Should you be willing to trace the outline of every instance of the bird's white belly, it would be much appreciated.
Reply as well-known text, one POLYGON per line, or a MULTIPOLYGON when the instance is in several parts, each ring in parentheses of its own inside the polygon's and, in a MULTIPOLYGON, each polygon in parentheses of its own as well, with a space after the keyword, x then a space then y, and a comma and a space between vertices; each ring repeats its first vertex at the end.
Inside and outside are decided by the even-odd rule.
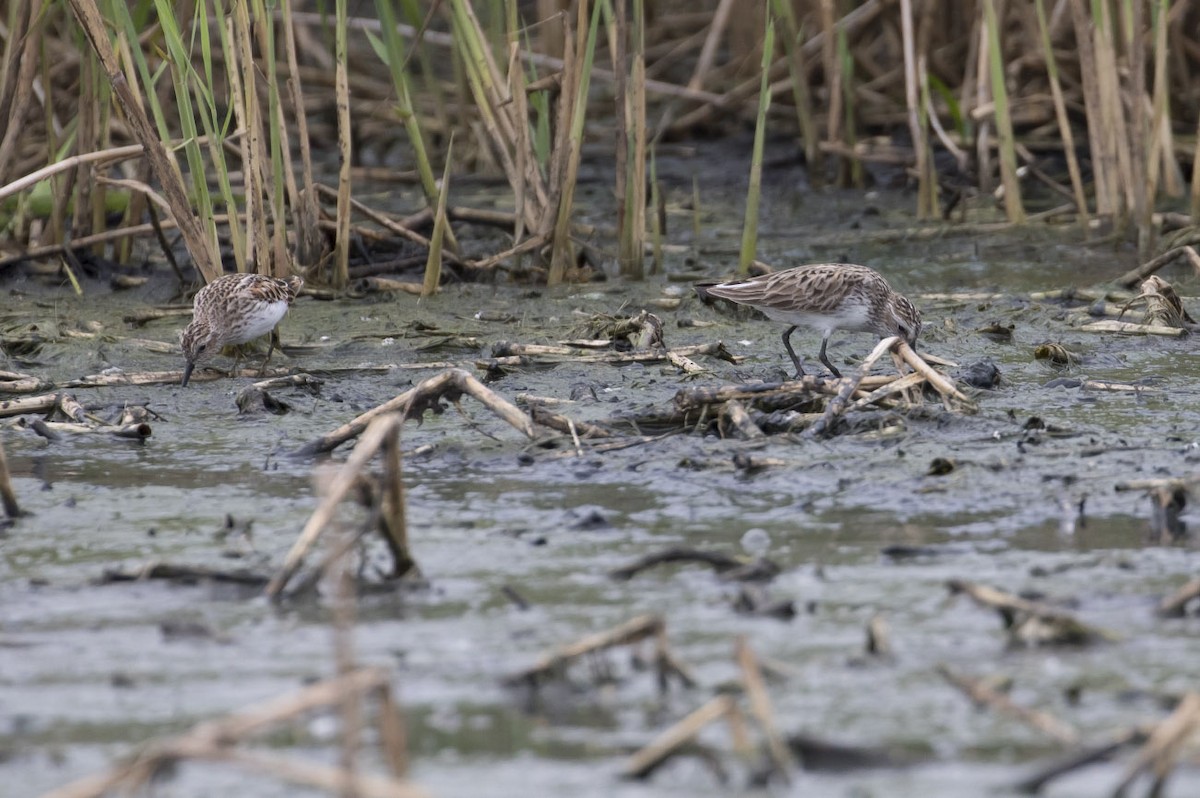
POLYGON ((868 305, 857 303, 845 303, 833 313, 820 313, 798 310, 786 310, 775 308, 760 308, 771 320, 792 325, 806 326, 824 332, 831 332, 835 330, 860 331, 867 331, 871 330, 869 309, 868 305))
POLYGON ((266 335, 271 332, 285 315, 288 309, 288 303, 280 301, 269 303, 259 303, 257 307, 245 316, 245 324, 238 332, 238 340, 231 343, 244 343, 266 335))

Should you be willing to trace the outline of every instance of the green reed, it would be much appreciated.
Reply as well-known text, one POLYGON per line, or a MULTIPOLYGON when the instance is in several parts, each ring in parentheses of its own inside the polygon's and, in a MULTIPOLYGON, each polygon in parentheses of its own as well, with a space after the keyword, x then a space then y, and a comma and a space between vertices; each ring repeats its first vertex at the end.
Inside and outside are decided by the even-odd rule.
POLYGON ((762 168, 767 115, 771 102, 769 72, 773 57, 775 31, 773 19, 769 11, 766 15, 766 29, 762 47, 761 80, 750 173, 738 266, 738 273, 744 275, 749 273, 749 269, 756 256, 762 168))

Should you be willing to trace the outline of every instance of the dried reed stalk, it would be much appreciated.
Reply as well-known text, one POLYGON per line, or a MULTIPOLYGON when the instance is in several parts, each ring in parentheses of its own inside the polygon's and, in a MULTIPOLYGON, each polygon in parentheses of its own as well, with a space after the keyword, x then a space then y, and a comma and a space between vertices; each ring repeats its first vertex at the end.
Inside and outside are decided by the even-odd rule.
MULTIPOLYGON (((372 420, 345 464, 338 471, 328 485, 325 494, 293 545, 280 568, 265 589, 265 594, 272 599, 278 598, 302 564, 309 551, 332 520, 337 507, 359 480, 367 465, 377 452, 399 446, 399 434, 403 419, 399 414, 389 413, 372 420)), ((389 543, 394 546, 407 546, 406 526, 401 522, 397 528, 398 533, 389 543)), ((401 489, 388 488, 393 492, 389 502, 402 501, 401 489)), ((413 562, 411 555, 405 547, 397 561, 413 562)), ((398 466, 392 476, 399 480, 398 466)), ((390 460, 391 456, 385 456, 385 462, 390 460)), ((391 504, 393 511, 397 505, 391 504)))
POLYGON ((0 442, 0 501, 3 505, 5 514, 9 519, 13 519, 22 514, 11 483, 11 477, 2 440, 0 442))
POLYGON ((173 158, 155 132, 127 82, 113 50, 103 18, 93 0, 69 0, 71 8, 101 64, 134 135, 145 149, 153 170, 170 205, 172 217, 179 228, 187 248, 197 269, 208 282, 222 274, 221 265, 213 244, 194 213, 181 177, 173 158))

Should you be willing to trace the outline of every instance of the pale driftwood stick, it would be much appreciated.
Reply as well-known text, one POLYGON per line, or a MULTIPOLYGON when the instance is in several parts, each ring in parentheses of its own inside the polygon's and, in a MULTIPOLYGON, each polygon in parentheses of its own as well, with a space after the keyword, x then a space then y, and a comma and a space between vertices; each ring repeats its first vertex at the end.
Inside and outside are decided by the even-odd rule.
MULTIPOLYGON (((489 408, 492 412, 531 439, 537 435, 530 418, 517 407, 487 387, 471 374, 462 369, 453 369, 455 387, 473 397, 489 408)), ((411 407, 404 412, 406 417, 411 407)))
POLYGON ((193 307, 185 305, 160 307, 142 308, 127 314, 122 318, 123 322, 137 326, 141 326, 150 321, 166 318, 173 318, 191 316, 193 312, 193 307))
POLYGON ((1114 491, 1121 492, 1135 490, 1151 491, 1160 489, 1175 490, 1190 490, 1200 485, 1200 474, 1196 474, 1189 477, 1133 480, 1115 483, 1114 491))
MULTIPOLYGON (((41 181, 59 173, 73 169, 84 163, 106 164, 118 162, 140 156, 144 151, 141 144, 124 146, 70 156, 22 177, 0 188, 0 202, 12 195, 34 186, 41 181)), ((206 137, 202 140, 207 141, 206 137)))
POLYGON ((1186 247, 1176 247, 1127 272, 1116 280, 1117 284, 1127 288, 1132 288, 1149 276, 1181 255, 1185 254, 1186 247))
POLYGON ((867 623, 867 635, 866 650, 868 654, 879 657, 889 657, 893 654, 890 640, 890 636, 887 623, 881 615, 876 612, 867 623))
POLYGON ((858 389, 861 382, 877 361, 900 340, 896 335, 881 340, 875 347, 852 376, 839 380, 837 393, 828 401, 821 418, 804 432, 804 437, 820 437, 830 432, 837 417, 844 412, 851 397, 858 389))
POLYGON ((1196 273, 1200 273, 1200 255, 1194 247, 1190 245, 1184 247, 1186 257, 1196 273))
POLYGON ((962 580, 953 579, 947 582, 948 589, 953 593, 964 593, 981 605, 1002 612, 1021 612, 1042 617, 1061 617, 1065 614, 1059 609, 1046 604, 1030 601, 1000 590, 988 586, 962 580))
POLYGON ((1200 597, 1200 579, 1192 579, 1170 596, 1164 598, 1160 603, 1157 609, 1159 615, 1165 617, 1179 617, 1184 615, 1185 608, 1188 603, 1200 597))
POLYGON ((422 291, 422 282, 404 281, 374 276, 361 277, 353 283, 354 291, 361 293, 391 293, 396 292, 419 296, 422 291))
MULTIPOLYGON (((581 354, 577 349, 567 346, 542 345, 511 343, 499 345, 493 350, 494 356, 491 360, 503 365, 518 365, 519 361, 512 358, 548 356, 553 356, 569 358, 572 362, 621 364, 640 362, 657 362, 670 359, 670 354, 685 358, 701 355, 708 355, 733 362, 737 359, 729 354, 721 342, 680 347, 668 351, 654 349, 631 352, 610 352, 595 354, 581 354)), ((488 366, 490 361, 479 361, 480 367, 488 366)))
POLYGON ((940 675, 963 692, 973 703, 1019 720, 1036 730, 1062 743, 1070 745, 1078 742, 1079 734, 1074 727, 1045 712, 1021 706, 1012 701, 1008 696, 998 692, 977 679, 973 679, 955 673, 944 665, 939 665, 937 670, 940 675))
POLYGON ((766 739, 768 751, 775 765, 776 770, 786 783, 790 783, 795 764, 794 760, 788 747, 775 725, 772 707, 762 674, 755 656, 743 636, 739 636, 736 643, 736 657, 742 676, 742 682, 749 700, 751 713, 755 718, 766 739))
POLYGON ((578 350, 568 345, 549 345, 525 344, 506 342, 496 343, 492 350, 493 355, 497 357, 520 356, 534 356, 557 355, 565 356, 578 355, 578 350))
POLYGON ((345 442, 359 436, 375 418, 385 414, 405 411, 412 399, 422 391, 437 393, 445 389, 454 380, 450 369, 424 381, 388 401, 369 410, 330 433, 310 443, 298 450, 297 454, 305 456, 326 453, 332 451, 345 442))
POLYGON ((331 519, 337 507, 354 485, 363 469, 386 439, 391 435, 396 435, 402 421, 398 415, 390 414, 372 420, 359 442, 345 463, 331 481, 324 496, 285 558, 284 563, 268 585, 264 593, 271 599, 277 598, 288 582, 301 565, 307 553, 331 519))
POLYGON ((17 394, 27 394, 46 390, 50 387, 50 383, 37 377, 22 375, 15 375, 10 372, 2 372, 0 376, 0 393, 17 394))
POLYGON ((708 371, 686 356, 678 353, 677 351, 670 350, 666 352, 667 360, 678 369, 688 375, 700 375, 708 371))
POLYGON ((1187 329, 1162 325, 1150 325, 1106 319, 1087 323, 1075 328, 1081 331, 1096 332, 1117 332, 1122 333, 1156 335, 1166 337, 1182 337, 1189 334, 1187 329))
POLYGON ((64 393, 59 395, 58 409, 68 418, 80 423, 84 422, 86 415, 86 410, 73 396, 64 393))
POLYGON ((302 373, 272 378, 253 383, 252 387, 264 390, 292 387, 317 388, 324 384, 324 380, 307 373, 302 373))
POLYGON ((765 437, 765 433, 755 424, 740 401, 734 399, 725 403, 722 413, 721 418, 728 423, 729 428, 742 440, 756 440, 765 437))
POLYGON ((110 434, 117 437, 132 439, 144 439, 150 437, 152 433, 152 429, 149 424, 143 422, 121 425, 93 425, 70 422, 42 422, 41 427, 54 433, 89 434, 110 434))
POLYGON ((621 771, 622 777, 641 779, 648 776, 683 746, 694 739, 702 729, 711 723, 729 715, 736 707, 736 700, 730 695, 720 695, 713 698, 658 735, 655 739, 628 759, 621 771))
POLYGON ((1152 769, 1156 783, 1161 784, 1176 765, 1185 746, 1195 735, 1200 725, 1200 693, 1188 692, 1179 703, 1172 714, 1155 726, 1142 746, 1128 765, 1120 783, 1114 791, 1114 795, 1123 795, 1135 779, 1144 771, 1152 769))
POLYGON ((932 368, 903 340, 896 344, 895 352, 911 367, 922 375, 947 401, 952 398, 958 401, 968 409, 974 410, 975 406, 971 400, 959 391, 950 380, 932 368))
POLYGON ((857 410, 879 401, 891 395, 903 392, 918 385, 925 380, 924 376, 916 371, 898 378, 893 378, 891 382, 859 398, 850 406, 850 410, 857 410))
POLYGON ((353 795, 359 798, 430 798, 431 793, 419 787, 390 778, 363 774, 352 774, 340 768, 276 756, 256 751, 245 751, 214 747, 180 751, 190 759, 227 763, 262 772, 291 783, 315 788, 332 794, 353 795))
MULTIPOLYGON (((125 385, 177 384, 182 380, 182 370, 89 375, 62 383, 63 388, 103 387, 125 385)), ((286 367, 275 367, 264 370, 250 367, 227 372, 207 368, 193 373, 190 383, 207 382, 230 378, 287 377, 290 370, 286 367)), ((0 390, 4 389, 0 383, 0 390)))
POLYGON ((0 441, 0 501, 3 505, 6 517, 12 519, 22 514, 11 483, 11 478, 2 441, 0 441))
POLYGON ((552 413, 539 404, 531 404, 529 408, 531 418, 535 423, 563 433, 577 436, 581 435, 585 439, 599 438, 604 439, 613 437, 613 433, 601 427, 588 423, 573 420, 563 415, 552 413))
POLYGON ((389 685, 385 683, 376 688, 376 698, 379 703, 377 718, 380 735, 380 743, 384 759, 395 778, 403 778, 407 775, 408 765, 407 733, 399 705, 395 700, 389 685))
POLYGON ((732 399, 751 402, 765 395, 780 396, 794 394, 799 398, 808 395, 832 394, 836 389, 837 380, 828 380, 812 375, 807 375, 799 380, 777 383, 767 383, 752 385, 732 385, 713 387, 695 387, 682 389, 676 393, 674 400, 675 406, 681 410, 698 409, 707 405, 723 404, 732 399))
POLYGON ((467 266, 474 269, 485 270, 496 266, 505 260, 540 248, 548 242, 550 237, 548 233, 543 232, 527 238, 519 244, 509 249, 480 260, 466 262, 467 266))
POLYGON ((253 705, 241 711, 198 724, 185 734, 152 743, 139 753, 135 760, 114 767, 102 773, 86 777, 45 794, 40 798, 96 798, 142 774, 154 772, 158 764, 176 758, 181 752, 194 753, 217 750, 244 741, 247 737, 320 708, 334 705, 344 692, 368 692, 388 685, 391 678, 387 668, 365 667, 345 675, 313 684, 291 694, 253 705))
POLYGON ((49 412, 57 406, 58 394, 44 394, 42 395, 25 397, 18 399, 11 399, 0 401, 0 418, 30 414, 39 414, 49 412))
POLYGON ((665 627, 661 616, 647 614, 635 617, 610 629, 588 635, 573 643, 561 646, 543 655, 532 665, 505 678, 505 684, 514 685, 528 682, 534 683, 541 678, 551 675, 561 667, 586 654, 620 645, 632 643, 657 635, 665 627))
POLYGON ((463 369, 453 368, 429 378, 390 400, 362 414, 328 434, 307 444, 295 453, 299 456, 309 456, 328 452, 361 434, 373 418, 391 412, 400 412, 404 418, 408 418, 414 405, 418 407, 426 401, 435 400, 451 388, 472 396, 529 438, 536 436, 532 421, 515 406, 493 392, 463 369))

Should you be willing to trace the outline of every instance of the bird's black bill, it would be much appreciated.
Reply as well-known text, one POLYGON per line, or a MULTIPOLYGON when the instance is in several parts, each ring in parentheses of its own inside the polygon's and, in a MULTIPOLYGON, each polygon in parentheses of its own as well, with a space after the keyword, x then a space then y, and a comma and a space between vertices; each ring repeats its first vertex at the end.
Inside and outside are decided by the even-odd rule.
POLYGON ((193 362, 187 362, 185 366, 181 383, 181 387, 186 387, 190 379, 194 366, 193 362))

